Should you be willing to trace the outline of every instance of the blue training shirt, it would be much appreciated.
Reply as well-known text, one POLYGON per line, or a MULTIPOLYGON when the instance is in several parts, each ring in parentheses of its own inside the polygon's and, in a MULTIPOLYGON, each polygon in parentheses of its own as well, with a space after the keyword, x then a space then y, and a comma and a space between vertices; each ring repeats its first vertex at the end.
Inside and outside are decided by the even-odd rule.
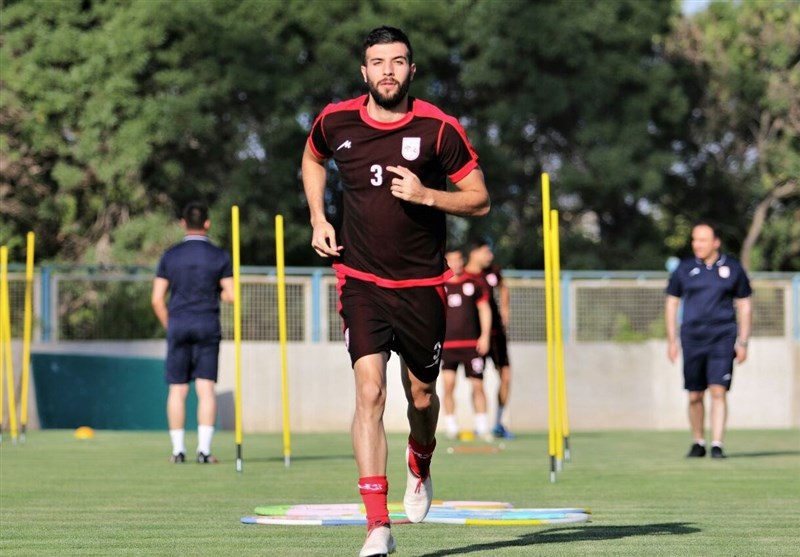
POLYGON ((156 275, 169 281, 170 297, 168 303, 169 318, 185 316, 198 316, 207 315, 218 318, 220 305, 220 280, 233 276, 231 259, 227 252, 211 243, 205 235, 187 235, 181 243, 171 247, 163 255, 158 266, 156 275))
POLYGON ((677 268, 670 276, 666 291, 668 295, 682 298, 683 306, 680 334, 683 342, 706 342, 725 337, 735 337, 737 333, 735 300, 749 297, 752 293, 750 282, 740 262, 724 254, 720 254, 719 258, 712 265, 707 265, 701 260, 694 257, 682 260, 677 268))

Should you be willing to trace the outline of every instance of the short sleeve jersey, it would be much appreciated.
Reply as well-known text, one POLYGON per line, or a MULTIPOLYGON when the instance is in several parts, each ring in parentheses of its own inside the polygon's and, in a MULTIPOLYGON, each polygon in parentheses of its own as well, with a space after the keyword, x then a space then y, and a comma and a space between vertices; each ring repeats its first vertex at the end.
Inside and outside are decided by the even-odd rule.
POLYGON ((480 334, 480 322, 478 310, 478 304, 487 302, 489 298, 489 291, 486 285, 482 280, 465 274, 449 279, 445 284, 445 289, 447 304, 446 333, 443 348, 475 347, 480 334))
POLYGON ((681 330, 681 338, 685 341, 707 341, 737 334, 735 300, 749 297, 752 293, 750 282, 741 264, 736 260, 722 253, 715 263, 708 265, 696 258, 684 259, 670 276, 666 291, 668 295, 682 298, 683 302, 681 330))
POLYGON ((499 308, 494 293, 494 288, 500 287, 503 283, 503 277, 499 266, 493 265, 483 271, 482 276, 489 288, 489 300, 492 313, 492 329, 494 333, 502 330, 502 319, 500 315, 499 308))
POLYGON ((355 99, 328 105, 314 122, 308 140, 309 149, 319 158, 333 158, 339 170, 343 187, 344 207, 339 242, 343 249, 340 260, 333 266, 342 274, 392 287, 442 284, 446 278, 444 256, 446 233, 445 213, 436 209, 402 201, 390 194, 391 180, 397 176, 386 169, 390 166, 403 166, 418 176, 422 184, 431 189, 445 190, 447 177, 457 183, 478 166, 478 158, 459 122, 431 104, 409 97, 410 109, 403 119, 392 123, 383 123, 370 118, 366 108, 368 96, 364 95, 355 99))
POLYGON ((169 318, 210 316, 218 319, 220 304, 220 280, 233 276, 231 259, 227 252, 212 244, 204 235, 187 235, 181 243, 171 247, 163 254, 157 269, 156 276, 168 280, 170 295, 168 303, 169 318))

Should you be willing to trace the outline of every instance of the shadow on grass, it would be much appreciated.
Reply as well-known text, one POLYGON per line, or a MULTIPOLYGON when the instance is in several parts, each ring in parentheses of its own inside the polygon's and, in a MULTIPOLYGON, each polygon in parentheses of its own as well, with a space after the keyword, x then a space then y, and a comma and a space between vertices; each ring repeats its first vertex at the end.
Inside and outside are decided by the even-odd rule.
POLYGON ((689 524, 679 522, 668 523, 622 526, 592 526, 561 528, 556 528, 540 532, 523 535, 511 540, 479 544, 427 553, 419 557, 442 557, 494 550, 499 550, 503 548, 533 546, 541 544, 612 540, 636 536, 669 535, 683 535, 697 533, 700 529, 689 524))
MULTIPOLYGON (((347 454, 310 455, 293 455, 289 458, 292 462, 299 461, 317 461, 340 460, 355 460, 352 453, 347 454)), ((277 456, 275 457, 247 459, 251 462, 284 462, 284 456, 277 456)))
POLYGON ((786 456, 800 456, 800 451, 762 451, 760 452, 751 452, 727 453, 727 458, 752 458, 763 457, 786 456))

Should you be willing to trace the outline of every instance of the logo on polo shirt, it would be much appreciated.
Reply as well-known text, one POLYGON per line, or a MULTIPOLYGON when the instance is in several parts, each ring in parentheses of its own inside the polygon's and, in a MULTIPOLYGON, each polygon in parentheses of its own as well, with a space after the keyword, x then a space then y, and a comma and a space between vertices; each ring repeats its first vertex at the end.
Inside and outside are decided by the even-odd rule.
POLYGON ((689 276, 691 277, 696 275, 700 273, 701 272, 699 267, 695 267, 689 272, 689 276))
POLYGON ((730 268, 726 266, 723 266, 719 267, 719 276, 724 279, 726 279, 730 277, 730 268))
POLYGON ((475 292, 475 288, 474 284, 473 284, 469 282, 463 284, 463 292, 465 296, 473 296, 475 292))
POLYGON ((421 138, 417 137, 404 137, 402 143, 402 155, 404 159, 411 161, 416 160, 420 154, 421 138))

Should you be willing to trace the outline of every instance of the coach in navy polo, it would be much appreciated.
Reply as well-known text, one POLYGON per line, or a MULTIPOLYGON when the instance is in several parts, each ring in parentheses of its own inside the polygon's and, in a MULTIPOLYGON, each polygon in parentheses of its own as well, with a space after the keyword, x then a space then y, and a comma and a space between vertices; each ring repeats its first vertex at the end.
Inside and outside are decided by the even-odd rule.
POLYGON ((218 356, 221 333, 219 317, 220 301, 234 302, 232 262, 228 253, 210 242, 207 235, 210 224, 207 207, 200 202, 191 202, 183 210, 181 224, 187 232, 183 241, 167 250, 161 258, 153 284, 151 301, 155 314, 167 331, 166 381, 169 386, 167 414, 173 450, 170 462, 177 463, 185 461, 185 424, 186 402, 190 382, 194 381, 198 400, 197 418, 198 424, 197 461, 201 463, 216 463, 216 458, 210 453, 216 418, 216 400, 215 387, 218 369, 218 356), (169 303, 165 302, 169 291, 169 303))
POLYGON ((680 328, 680 345, 683 351, 684 383, 689 395, 689 419, 694 441, 687 457, 702 457, 706 454, 704 430, 705 409, 704 404, 705 391, 709 389, 711 396, 711 422, 712 440, 711 457, 724 459, 723 440, 727 411, 726 395, 731 385, 734 359, 737 363, 745 362, 751 329, 751 286, 745 271, 737 260, 720 252, 721 241, 715 226, 702 221, 692 228, 692 247, 694 257, 683 260, 669 278, 665 311, 669 360, 675 363, 680 350, 677 340, 677 317, 681 299, 683 300, 682 321, 680 328))

